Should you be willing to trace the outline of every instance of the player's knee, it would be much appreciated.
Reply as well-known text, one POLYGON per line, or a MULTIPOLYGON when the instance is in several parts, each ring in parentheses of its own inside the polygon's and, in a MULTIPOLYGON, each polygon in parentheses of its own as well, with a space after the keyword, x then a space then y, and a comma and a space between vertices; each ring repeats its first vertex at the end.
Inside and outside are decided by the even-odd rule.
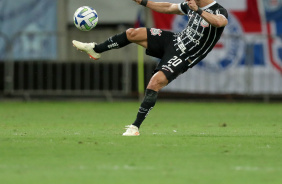
POLYGON ((133 40, 133 39, 136 34, 135 32, 136 32, 134 28, 130 28, 126 31, 127 39, 129 40, 133 40))
POLYGON ((138 34, 138 29, 131 28, 126 31, 127 39, 130 41, 134 41, 138 34))
POLYGON ((155 79, 154 79, 150 81, 147 87, 147 89, 153 89, 151 90, 157 91, 161 90, 163 87, 167 85, 167 80, 163 80, 159 78, 155 79))
POLYGON ((149 85, 148 83, 147 89, 151 89, 155 91, 159 91, 160 90, 168 84, 169 82, 167 78, 163 72, 161 71, 157 71, 159 72, 155 73, 149 82, 149 85))

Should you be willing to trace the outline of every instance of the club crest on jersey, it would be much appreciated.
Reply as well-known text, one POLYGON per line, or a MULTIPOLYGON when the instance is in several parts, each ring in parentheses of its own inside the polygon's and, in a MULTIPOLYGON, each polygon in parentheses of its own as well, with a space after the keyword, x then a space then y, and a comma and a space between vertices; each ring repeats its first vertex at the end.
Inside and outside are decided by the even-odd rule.
POLYGON ((150 29, 151 35, 156 36, 156 35, 161 36, 162 30, 153 28, 150 29))
POLYGON ((203 19, 201 22, 201 26, 205 28, 205 27, 209 27, 209 23, 203 19))

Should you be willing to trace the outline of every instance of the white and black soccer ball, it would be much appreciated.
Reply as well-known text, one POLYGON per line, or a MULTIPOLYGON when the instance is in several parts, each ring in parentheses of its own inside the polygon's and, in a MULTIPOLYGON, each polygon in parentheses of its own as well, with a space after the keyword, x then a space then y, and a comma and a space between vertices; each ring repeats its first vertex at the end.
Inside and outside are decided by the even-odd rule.
POLYGON ((98 15, 96 11, 92 8, 88 6, 85 6, 78 8, 75 12, 73 17, 75 26, 82 31, 89 31, 95 27, 97 25, 98 21, 98 15))

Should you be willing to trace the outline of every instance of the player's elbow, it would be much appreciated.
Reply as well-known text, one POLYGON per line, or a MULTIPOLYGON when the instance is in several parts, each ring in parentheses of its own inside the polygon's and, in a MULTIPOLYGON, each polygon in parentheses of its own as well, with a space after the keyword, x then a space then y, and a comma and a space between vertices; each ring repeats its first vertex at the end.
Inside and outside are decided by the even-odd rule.
POLYGON ((216 20, 213 24, 213 26, 218 28, 223 26, 223 24, 220 20, 216 20))
POLYGON ((166 9, 165 8, 165 13, 168 14, 179 14, 180 11, 178 9, 178 5, 176 4, 169 3, 166 9))
POLYGON ((163 13, 168 14, 173 14, 173 12, 170 8, 166 8, 168 9, 165 9, 163 13))
POLYGON ((226 26, 228 23, 227 19, 223 21, 220 19, 219 19, 215 20, 215 22, 213 24, 214 27, 218 27, 217 28, 226 26))

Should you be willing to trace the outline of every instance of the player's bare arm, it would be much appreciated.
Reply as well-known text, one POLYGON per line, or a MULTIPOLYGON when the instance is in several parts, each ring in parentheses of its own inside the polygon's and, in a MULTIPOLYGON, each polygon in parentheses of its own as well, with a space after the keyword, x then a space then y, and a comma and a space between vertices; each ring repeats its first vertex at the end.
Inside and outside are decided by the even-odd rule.
POLYGON ((203 18, 204 19, 213 26, 216 27, 223 27, 227 25, 228 24, 228 20, 223 16, 221 15, 217 15, 211 14, 207 12, 203 11, 203 14, 201 15, 203 18))
MULTIPOLYGON (((171 3, 165 2, 159 2, 147 1, 146 7, 153 10, 157 12, 169 14, 176 14, 183 15, 183 14, 178 8, 178 4, 171 3)), ((132 0, 139 4, 141 4, 142 0, 132 0)))
MULTIPOLYGON (((203 11, 203 13, 201 15, 202 18, 204 19, 213 26, 216 27, 223 27, 227 25, 228 23, 228 21, 224 16, 220 15, 216 15, 209 13, 205 11, 203 11)), ((196 11, 200 8, 199 7, 196 3, 195 0, 186 0, 190 9, 194 11, 196 11)))

